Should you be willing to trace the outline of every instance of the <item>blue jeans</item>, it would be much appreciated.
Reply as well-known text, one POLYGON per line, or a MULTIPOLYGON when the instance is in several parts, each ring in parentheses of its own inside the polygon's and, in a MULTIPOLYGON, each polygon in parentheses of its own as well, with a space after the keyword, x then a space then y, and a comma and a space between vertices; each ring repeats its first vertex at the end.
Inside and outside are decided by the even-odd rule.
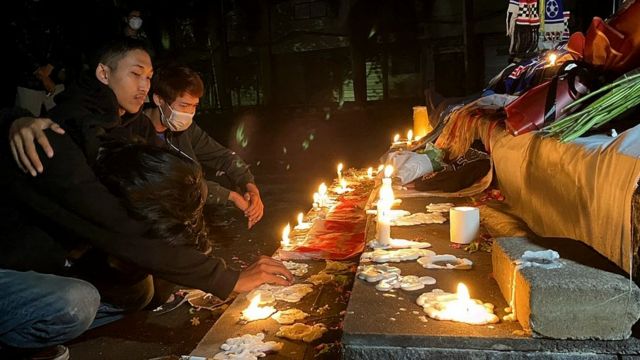
POLYGON ((78 279, 34 272, 24 272, 0 269, 0 343, 17 348, 39 348, 63 343, 78 336, 88 329, 114 321, 122 317, 122 311, 109 305, 100 303, 100 295, 97 289, 88 282, 78 279))

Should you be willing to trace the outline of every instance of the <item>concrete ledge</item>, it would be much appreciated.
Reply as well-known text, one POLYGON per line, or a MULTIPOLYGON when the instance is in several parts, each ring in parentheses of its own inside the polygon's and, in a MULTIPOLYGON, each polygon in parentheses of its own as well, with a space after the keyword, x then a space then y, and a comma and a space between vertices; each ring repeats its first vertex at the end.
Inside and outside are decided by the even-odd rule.
POLYGON ((512 359, 516 360, 525 359, 532 360, 553 359, 584 360, 614 360, 619 358, 615 355, 575 353, 530 352, 477 350, 467 349, 444 349, 422 348, 378 347, 367 347, 345 347, 344 359, 355 360, 369 360, 390 359, 399 360, 430 359, 464 360, 507 359, 512 359))
POLYGON ((584 339, 617 340, 627 339, 631 334, 631 328, 640 317, 640 289, 623 276, 582 265, 570 260, 562 259, 564 266, 558 269, 524 268, 515 271, 515 260, 519 259, 526 250, 534 251, 547 250, 522 237, 499 238, 494 241, 492 256, 493 274, 505 299, 509 302, 512 296, 512 287, 515 283, 515 307, 517 318, 523 328, 531 330, 534 337, 546 337, 558 339, 584 339))

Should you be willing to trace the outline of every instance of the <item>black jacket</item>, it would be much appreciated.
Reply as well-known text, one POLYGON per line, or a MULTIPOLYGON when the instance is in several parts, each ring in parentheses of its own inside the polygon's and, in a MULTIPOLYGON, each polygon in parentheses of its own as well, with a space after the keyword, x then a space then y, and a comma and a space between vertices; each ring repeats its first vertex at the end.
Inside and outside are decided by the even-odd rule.
POLYGON ((249 167, 239 155, 217 142, 196 124, 194 122, 187 130, 180 132, 172 132, 168 130, 164 133, 162 139, 157 133, 150 119, 145 116, 139 116, 127 122, 125 126, 117 131, 124 132, 121 137, 137 139, 146 143, 178 151, 199 163, 203 168, 208 187, 208 195, 207 204, 226 204, 230 191, 214 180, 216 174, 224 173, 235 186, 245 190, 246 185, 255 181, 249 167))
MULTIPOLYGON (((193 248, 173 246, 156 239, 151 239, 144 236, 147 230, 145 225, 129 217, 125 208, 97 179, 91 168, 101 143, 110 140, 112 134, 123 126, 123 121, 118 115, 118 104, 113 92, 94 78, 85 78, 77 87, 67 90, 56 99, 57 105, 50 114, 52 119, 57 122, 67 131, 67 135, 58 135, 50 131, 47 135, 56 155, 50 159, 40 151, 45 171, 34 178, 22 173, 13 162, 6 141, 6 125, 0 137, 3 146, 0 161, 0 170, 9 195, 9 201, 2 204, 5 213, 13 211, 23 214, 30 224, 48 235, 64 248, 76 247, 86 243, 109 254, 148 270, 153 274, 173 282, 201 289, 223 298, 228 296, 238 279, 239 272, 227 269, 222 259, 210 258, 193 248)), ((25 238, 18 233, 0 240, 13 249, 20 246, 14 242, 25 238)), ((15 263, 15 258, 7 259, 4 251, 0 256, 0 264, 15 263)), ((21 248, 27 254, 40 252, 39 248, 21 248)), ((13 251, 13 256, 20 252, 13 251)))

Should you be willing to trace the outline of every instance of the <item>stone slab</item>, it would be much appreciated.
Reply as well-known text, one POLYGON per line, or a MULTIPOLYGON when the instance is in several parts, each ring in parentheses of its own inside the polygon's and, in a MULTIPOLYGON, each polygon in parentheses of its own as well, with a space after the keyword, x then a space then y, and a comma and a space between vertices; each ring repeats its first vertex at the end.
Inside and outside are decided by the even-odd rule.
POLYGON ((538 251, 547 249, 523 237, 497 238, 493 246, 493 274, 505 298, 510 300, 515 285, 515 308, 518 321, 526 331, 531 329, 533 336, 561 339, 584 339, 617 340, 627 339, 631 334, 631 328, 640 317, 640 289, 627 278, 620 275, 583 265, 567 259, 561 259, 565 266, 555 269, 542 269, 535 266, 516 270, 515 260, 519 259, 526 250, 538 251))
MULTIPOLYGON (((498 317, 504 316, 507 303, 497 284, 493 279, 491 259, 491 254, 482 252, 470 254, 461 249, 452 248, 449 241, 448 223, 405 227, 393 227, 391 233, 392 237, 414 240, 419 239, 430 242, 435 253, 448 253, 469 258, 474 262, 474 269, 467 271, 446 271, 425 269, 415 262, 393 263, 408 275, 432 276, 438 280, 436 284, 415 292, 396 291, 393 297, 385 296, 374 288, 372 284, 356 279, 345 317, 343 339, 345 358, 355 359, 474 358, 537 359, 542 358, 613 359, 621 355, 640 355, 640 342, 636 336, 622 341, 605 341, 601 340, 573 341, 542 338, 535 338, 526 334, 518 322, 500 322, 496 324, 477 326, 430 319, 426 322, 420 321, 419 316, 425 315, 415 301, 421 293, 438 287, 446 291, 454 291, 457 283, 461 281, 468 285, 472 297, 495 304, 498 317), (461 351, 458 355, 450 351, 461 351)), ((446 202, 461 203, 462 199, 417 198, 413 199, 404 198, 400 208, 414 212, 420 211, 431 202, 446 202)), ((368 226, 367 238, 372 240, 376 226, 368 226)), ((594 251, 585 248, 583 253, 591 262, 594 251)))
MULTIPOLYGON (((225 311, 203 338, 190 355, 194 356, 211 358, 220 351, 220 346, 229 338, 240 336, 244 334, 255 334, 259 332, 265 333, 265 341, 275 341, 284 343, 283 349, 277 353, 268 355, 268 359, 317 359, 314 347, 320 343, 338 341, 340 336, 334 330, 324 334, 322 338, 311 343, 307 343, 276 337, 275 335, 281 325, 271 318, 244 323, 239 321, 241 313, 250 303, 244 295, 239 295, 225 311)), ((311 323, 322 322, 332 328, 334 323, 339 320, 341 312, 345 307, 338 299, 342 293, 337 292, 335 285, 327 284, 323 286, 314 286, 314 291, 302 298, 300 302, 296 303, 277 302, 275 306, 277 310, 284 310, 290 308, 298 308, 310 314, 309 318, 304 320, 312 320, 311 323), (314 309, 329 304, 328 310, 322 314, 318 314, 314 309)), ((309 272, 301 278, 305 278, 322 270, 325 266, 325 261, 303 261, 309 264, 309 272)), ((351 279, 354 275, 352 272, 347 274, 351 279)))

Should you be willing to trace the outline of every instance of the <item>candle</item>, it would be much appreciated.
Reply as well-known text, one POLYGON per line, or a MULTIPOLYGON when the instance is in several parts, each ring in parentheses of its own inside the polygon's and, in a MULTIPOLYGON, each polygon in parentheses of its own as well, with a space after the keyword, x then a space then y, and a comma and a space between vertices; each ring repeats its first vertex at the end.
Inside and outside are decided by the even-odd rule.
POLYGON ((265 319, 271 316, 277 310, 272 306, 267 306, 263 307, 259 306, 261 299, 260 293, 251 299, 249 306, 242 312, 242 320, 251 321, 265 319))
POLYGON ((489 303, 483 303, 478 300, 471 299, 467 287, 462 283, 458 283, 457 294, 450 294, 438 289, 422 294, 417 300, 418 305, 421 305, 429 317, 439 320, 447 320, 477 325, 495 323, 499 321, 498 317, 493 312, 494 306, 489 303))
POLYGON ((428 114, 426 106, 413 106, 413 132, 416 139, 420 138, 425 136, 433 130, 429 122, 428 118, 428 114))
POLYGON ((340 182, 340 186, 343 192, 346 192, 348 190, 347 185, 347 181, 345 179, 341 179, 340 182))
POLYGON ((557 55, 553 52, 551 52, 548 56, 548 61, 550 65, 551 66, 555 66, 557 59, 557 55))
POLYGON ((393 173, 394 169, 393 166, 389 165, 385 166, 387 167, 384 167, 384 177, 386 178, 390 178, 393 173))
POLYGON ((369 179, 373 178, 373 168, 371 167, 370 166, 367 170, 367 174, 368 178, 371 178, 369 179))
POLYGON ((384 164, 380 164, 378 168, 378 171, 377 172, 379 173, 384 170, 385 167, 384 164))
POLYGON ((454 207, 450 208, 450 241, 459 244, 469 244, 475 239, 479 231, 480 219, 479 209, 476 207, 463 206, 461 207, 454 207))
POLYGON ((399 142, 400 136, 400 134, 396 134, 393 139, 393 142, 394 144, 399 142))
POLYGON ((304 215, 302 212, 298 214, 297 219, 297 224, 294 229, 299 230, 308 230, 311 226, 312 224, 309 222, 304 222, 304 215))
MULTIPOLYGON (((383 178, 383 184, 380 189, 379 195, 379 199, 377 203, 377 221, 376 225, 377 233, 377 245, 384 247, 388 246, 391 241, 390 232, 390 221, 391 223, 390 211, 394 201, 394 196, 390 178, 383 178)), ((385 168, 385 173, 387 172, 385 168)))
POLYGON ((411 130, 408 130, 407 135, 407 144, 410 145, 412 144, 413 138, 413 130, 409 129, 411 130))
POLYGON ((289 236, 291 230, 290 225, 291 224, 287 224, 284 228, 282 233, 281 246, 284 250, 285 250, 289 249, 290 245, 290 241, 289 236))
POLYGON ((390 210, 389 202, 384 199, 379 199, 377 207, 377 221, 376 225, 377 235, 377 244, 380 246, 388 246, 391 241, 390 232, 390 221, 389 217, 386 213, 390 210))
POLYGON ((321 207, 325 207, 327 198, 327 187, 325 183, 324 182, 319 185, 318 193, 319 195, 319 206, 321 207))
POLYGON ((313 209, 317 211, 320 206, 320 197, 319 193, 315 192, 313 195, 313 209))
POLYGON ((337 167, 337 169, 338 179, 340 180, 342 179, 342 175, 343 165, 342 163, 339 163, 337 167))

